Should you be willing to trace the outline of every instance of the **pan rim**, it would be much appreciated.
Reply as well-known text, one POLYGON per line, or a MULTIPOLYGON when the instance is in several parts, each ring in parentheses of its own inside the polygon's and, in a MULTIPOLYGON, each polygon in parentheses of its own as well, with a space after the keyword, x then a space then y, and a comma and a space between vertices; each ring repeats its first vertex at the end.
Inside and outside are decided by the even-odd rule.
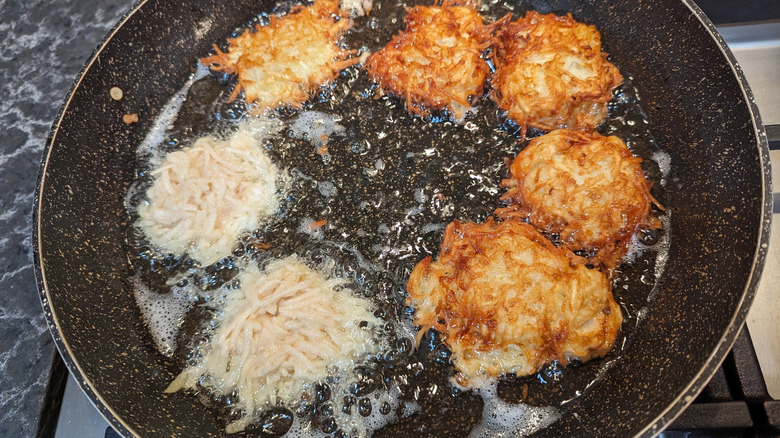
POLYGON ((652 421, 634 436, 649 437, 657 435, 672 423, 694 400, 713 376, 733 346, 737 337, 744 328, 746 318, 757 291, 766 259, 773 212, 773 203, 771 173, 771 164, 769 158, 768 139, 752 92, 746 79, 733 54, 713 23, 692 0, 680 0, 692 13, 715 42, 737 80, 743 99, 747 104, 758 149, 760 162, 762 170, 761 181, 763 192, 762 210, 760 216, 761 222, 750 272, 739 302, 727 328, 701 368, 694 377, 673 401, 652 421))
MULTIPOLYGON (((768 150, 768 142, 758 109, 749 86, 732 53, 712 22, 692 0, 680 0, 694 15, 713 39, 728 63, 739 84, 743 98, 747 104, 757 144, 762 172, 763 203, 760 216, 761 220, 751 271, 729 325, 699 371, 672 402, 639 432, 634 436, 655 436, 676 419, 694 399, 712 377, 730 350, 743 327, 749 309, 754 299, 765 263, 770 233, 773 207, 771 172, 768 150)), ((58 317, 52 307, 43 261, 41 257, 41 202, 50 156, 65 114, 75 94, 87 73, 116 34, 149 0, 139 0, 117 22, 98 45, 79 72, 58 112, 48 136, 42 156, 34 192, 32 222, 33 261, 38 293, 50 333, 57 349, 67 368, 73 375, 79 387, 108 423, 122 436, 140 436, 135 430, 122 420, 95 389, 72 354, 69 343, 59 335, 61 329, 58 317)))
POLYGON ((139 436, 129 425, 124 422, 95 389, 77 361, 73 357, 69 343, 59 335, 61 329, 59 319, 51 305, 51 299, 47 285, 45 270, 41 254, 42 243, 41 238, 41 201, 50 157, 64 117, 76 92, 93 64, 98 61, 101 54, 123 25, 146 4, 149 0, 138 0, 117 22, 97 46, 79 72, 56 116, 55 121, 48 135, 42 156, 34 192, 32 225, 33 257, 35 275, 38 288, 38 293, 50 333, 60 356, 79 387, 87 395, 87 399, 120 436, 139 436))

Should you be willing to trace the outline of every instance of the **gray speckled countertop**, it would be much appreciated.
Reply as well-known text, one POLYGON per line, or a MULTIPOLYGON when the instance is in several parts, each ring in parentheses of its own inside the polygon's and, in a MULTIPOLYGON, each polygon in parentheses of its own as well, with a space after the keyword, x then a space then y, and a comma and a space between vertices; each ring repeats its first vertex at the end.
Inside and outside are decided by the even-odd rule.
POLYGON ((134 0, 0 0, 0 369, 0 436, 7 437, 35 436, 55 348, 44 319, 37 291, 32 260, 31 219, 35 186, 40 158, 51 126, 66 95, 85 62, 101 40, 125 12, 131 8, 134 0))

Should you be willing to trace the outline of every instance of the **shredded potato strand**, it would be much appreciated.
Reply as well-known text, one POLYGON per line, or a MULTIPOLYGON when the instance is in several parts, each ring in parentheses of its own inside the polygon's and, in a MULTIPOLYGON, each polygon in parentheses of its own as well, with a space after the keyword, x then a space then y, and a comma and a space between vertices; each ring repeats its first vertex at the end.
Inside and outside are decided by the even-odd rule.
POLYGON ((227 395, 238 389, 236 406, 244 410, 244 417, 226 427, 229 433, 240 431, 257 419, 256 414, 267 405, 279 402, 294 406, 307 386, 325 378, 331 368, 347 369, 367 354, 377 352, 378 347, 372 338, 372 329, 377 323, 367 300, 354 296, 350 290, 343 287, 345 281, 327 278, 322 274, 309 268, 294 256, 270 263, 263 273, 254 267, 246 269, 240 276, 241 288, 232 292, 224 309, 219 325, 198 365, 185 369, 165 391, 174 392, 184 388, 195 388, 199 382, 220 395, 227 395), (364 328, 359 327, 361 320, 370 323, 364 328))
POLYGON ((259 145, 249 125, 245 125, 225 141, 211 136, 198 139, 191 147, 169 153, 162 164, 152 172, 155 178, 153 185, 146 192, 148 202, 139 206, 139 225, 152 242, 163 249, 179 255, 186 252, 204 265, 209 265, 230 254, 232 247, 240 233, 254 229, 262 218, 268 217, 277 207, 276 183, 278 171, 259 145))
POLYGON ((338 0, 316 0, 312 6, 295 8, 290 14, 282 17, 271 16, 267 26, 256 25, 254 32, 247 30, 238 37, 229 40, 229 49, 225 53, 215 47, 217 54, 201 59, 202 63, 217 71, 238 75, 238 82, 231 97, 235 99, 242 90, 247 103, 254 103, 257 111, 288 105, 299 108, 316 88, 334 79, 341 70, 359 62, 359 58, 348 58, 357 52, 342 50, 337 44, 340 35, 350 27, 350 21, 346 13, 340 10, 338 0))
POLYGON ((507 111, 507 116, 522 126, 524 132, 527 125, 546 130, 561 128, 585 131, 593 130, 607 115, 607 103, 612 97, 612 91, 622 83, 622 77, 616 67, 606 60, 608 54, 601 52, 601 36, 594 26, 577 22, 570 16, 543 15, 531 10, 526 16, 507 24, 500 29, 496 73, 492 80, 491 98, 502 108, 507 111))
POLYGON ((440 7, 427 7, 417 6, 411 9, 405 19, 405 30, 398 34, 381 50, 369 56, 365 66, 370 75, 379 82, 383 90, 406 99, 408 112, 424 116, 434 110, 447 110, 451 112, 456 122, 462 122, 468 112, 474 110, 472 103, 482 97, 484 85, 489 69, 480 52, 494 42, 488 28, 483 25, 480 13, 469 7, 444 5, 440 7))
POLYGON ((612 296, 609 280, 604 273, 581 264, 571 265, 577 257, 565 249, 556 247, 530 225, 520 221, 495 222, 490 218, 486 223, 470 223, 452 222, 445 231, 439 257, 435 262, 429 256, 416 265, 408 281, 409 302, 415 309, 415 324, 421 326, 421 333, 431 328, 440 332, 452 350, 454 365, 461 374, 458 379, 462 385, 476 377, 492 377, 504 374, 529 375, 545 364, 558 359, 563 365, 574 359, 585 360, 605 354, 612 346, 622 321, 620 309, 612 296))
POLYGON ((627 249, 633 235, 639 227, 656 228, 661 225, 651 214, 652 196, 640 164, 642 160, 634 156, 622 140, 614 136, 604 137, 597 133, 586 133, 561 129, 533 139, 517 156, 510 167, 510 177, 501 182, 508 189, 501 199, 508 206, 497 210, 497 216, 503 218, 523 217, 528 219, 538 229, 559 235, 561 242, 573 251, 586 251, 591 263, 611 270, 615 268, 627 249))

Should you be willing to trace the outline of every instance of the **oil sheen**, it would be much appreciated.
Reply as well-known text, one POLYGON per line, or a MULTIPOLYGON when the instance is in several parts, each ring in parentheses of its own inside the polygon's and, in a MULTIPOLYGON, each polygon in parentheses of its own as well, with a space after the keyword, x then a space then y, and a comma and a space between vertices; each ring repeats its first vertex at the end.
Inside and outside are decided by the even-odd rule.
MULTIPOLYGON (((378 336, 382 351, 355 365, 349 375, 335 373, 322 382, 313 382, 296 405, 269 408, 249 431, 272 436, 438 436, 443 429, 478 436, 526 435, 552 422, 605 374, 631 343, 632 334, 653 297, 665 265, 671 220, 667 213, 656 211, 664 228, 638 234, 629 255, 613 277, 613 292, 623 311, 624 322, 612 352, 604 358, 570 366, 549 365, 535 375, 521 378, 503 377, 472 391, 453 385, 449 350, 436 333, 424 333, 417 348, 411 310, 405 303, 406 281, 416 262, 429 255, 436 256, 444 227, 453 220, 484 221, 499 204, 500 182, 507 172, 505 163, 523 149, 518 127, 503 119, 501 112, 489 99, 481 99, 477 112, 459 126, 440 113, 425 119, 409 115, 402 100, 388 96, 378 97, 376 87, 357 65, 342 72, 335 82, 323 88, 299 110, 280 109, 267 117, 283 127, 261 142, 270 159, 287 176, 278 210, 253 232, 241 235, 230 254, 211 266, 202 266, 187 257, 175 257, 155 249, 135 226, 127 229, 126 249, 133 268, 137 302, 160 354, 171 359, 171 379, 197 359, 200 348, 207 343, 227 293, 238 286, 235 275, 248 263, 262 265, 294 254, 313 267, 328 266, 330 276, 346 279, 351 289, 370 301, 381 326, 378 336)), ((229 135, 248 114, 243 100, 228 101, 235 79, 224 75, 211 75, 202 66, 171 100, 138 150, 138 177, 127 195, 129 223, 136 223, 138 206, 152 182, 150 172, 165 153, 188 146, 201 135, 229 135)), ((621 71, 626 80, 610 103, 608 121, 598 129, 603 135, 618 135, 642 161, 655 198, 664 205, 666 181, 673 164, 656 143, 629 71, 621 71)), ((370 15, 353 17, 354 25, 342 40, 344 48, 371 51, 381 49, 402 26, 405 3, 374 2, 370 15)), ((206 392, 195 395, 212 408, 216 420, 226 424, 236 416, 229 397, 212 397, 206 392)), ((481 11, 488 21, 512 12, 515 19, 524 12, 502 2, 482 2, 481 11)), ((236 35, 250 24, 267 22, 270 14, 289 10, 289 4, 281 4, 236 28, 236 35)), ((530 130, 529 139, 542 134, 530 130)))

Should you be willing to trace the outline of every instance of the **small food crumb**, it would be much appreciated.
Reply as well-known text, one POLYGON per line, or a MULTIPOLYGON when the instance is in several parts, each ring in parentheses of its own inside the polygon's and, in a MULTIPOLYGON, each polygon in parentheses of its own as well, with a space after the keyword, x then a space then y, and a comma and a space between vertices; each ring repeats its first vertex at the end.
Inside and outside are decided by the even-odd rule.
POLYGON ((318 229, 327 224, 327 220, 323 220, 325 219, 311 223, 313 224, 310 224, 310 228, 314 229, 318 229))
POLYGON ((138 115, 136 114, 125 114, 122 119, 124 123, 129 125, 133 123, 135 123, 139 121, 138 115))
POLYGON ((325 155, 329 153, 329 150, 327 145, 322 145, 317 149, 317 153, 321 155, 325 155))
POLYGON ((251 242, 250 240, 250 245, 260 250, 266 250, 270 248, 271 246, 270 244, 256 240, 252 240, 251 242))
POLYGON ((114 100, 118 101, 122 99, 123 97, 123 91, 118 87, 112 87, 110 90, 110 97, 114 100))

